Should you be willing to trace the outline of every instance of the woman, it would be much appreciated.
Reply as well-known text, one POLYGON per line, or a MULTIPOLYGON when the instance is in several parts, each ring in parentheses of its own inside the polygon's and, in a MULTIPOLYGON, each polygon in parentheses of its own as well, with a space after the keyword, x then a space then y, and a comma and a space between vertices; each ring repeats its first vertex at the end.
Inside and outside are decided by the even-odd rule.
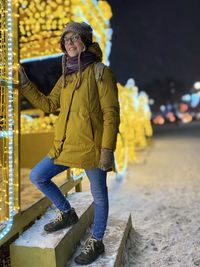
POLYGON ((63 32, 60 41, 61 48, 64 54, 62 62, 62 75, 49 95, 45 96, 30 82, 23 68, 20 68, 20 76, 22 89, 22 93, 35 107, 43 109, 46 112, 53 112, 60 108, 60 111, 55 128, 54 142, 52 147, 47 156, 36 165, 32 170, 30 176, 30 180, 54 203, 58 210, 58 216, 51 222, 44 226, 45 231, 50 232, 58 230, 71 225, 77 222, 78 218, 74 209, 55 184, 51 180, 54 176, 70 167, 84 168, 89 179, 91 187, 91 191, 94 201, 94 221, 91 235, 86 242, 81 254, 75 258, 76 263, 81 264, 88 264, 94 261, 98 256, 104 252, 103 238, 107 224, 108 214, 108 194, 106 180, 107 172, 113 169, 114 161, 114 153, 120 123, 118 93, 115 79, 110 69, 104 65, 101 80, 97 82, 95 78, 95 67, 102 59, 102 52, 98 44, 92 41, 92 28, 87 23, 69 22, 63 32))

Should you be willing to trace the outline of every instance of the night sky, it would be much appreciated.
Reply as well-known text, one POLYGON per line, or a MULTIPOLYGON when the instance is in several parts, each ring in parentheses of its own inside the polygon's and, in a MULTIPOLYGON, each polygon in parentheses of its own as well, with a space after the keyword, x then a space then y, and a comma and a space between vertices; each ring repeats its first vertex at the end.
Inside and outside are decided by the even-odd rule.
POLYGON ((135 79, 137 85, 141 88, 145 90, 144 85, 151 82, 155 79, 164 79, 167 77, 172 77, 184 83, 186 87, 190 87, 194 81, 200 80, 200 0, 132 0, 107 0, 112 7, 113 15, 111 22, 111 26, 113 29, 112 49, 110 58, 111 66, 117 77, 117 80, 123 84, 131 77, 135 79))

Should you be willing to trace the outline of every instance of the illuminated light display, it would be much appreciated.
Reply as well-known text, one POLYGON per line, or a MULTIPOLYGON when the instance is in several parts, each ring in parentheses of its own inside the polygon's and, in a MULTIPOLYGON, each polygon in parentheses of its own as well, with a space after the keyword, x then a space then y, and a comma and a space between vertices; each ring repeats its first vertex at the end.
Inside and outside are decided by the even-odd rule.
POLYGON ((176 120, 175 116, 174 116, 173 112, 169 112, 166 114, 166 118, 171 122, 175 122, 176 120))
MULTIPOLYGON (((135 152, 134 135, 135 137, 134 129, 133 125, 135 120, 135 115, 136 103, 133 101, 137 99, 137 87, 128 85, 128 87, 125 86, 125 87, 118 83, 119 94, 120 108, 120 116, 121 120, 120 127, 120 131, 122 134, 124 138, 125 147, 129 148, 128 149, 128 161, 132 161, 135 160, 135 152), (129 129, 129 131, 126 130, 129 129)), ((123 162, 120 155, 117 157, 119 158, 119 162, 123 162)), ((124 149, 121 150, 123 151, 122 155, 125 154, 124 149)), ((119 154, 120 154, 120 149, 119 150, 119 154)))
POLYGON ((2 239, 10 230, 12 226, 14 214, 19 211, 19 200, 18 196, 19 188, 19 180, 18 182, 19 174, 18 161, 14 160, 18 153, 17 143, 18 139, 18 108, 17 104, 18 94, 17 89, 13 86, 17 84, 17 73, 13 73, 17 66, 16 45, 13 45, 13 40, 17 37, 13 34, 17 34, 16 21, 18 16, 16 12, 17 10, 17 1, 6 0, 8 1, 1 1, 0 10, 1 8, 0 26, 1 30, 0 45, 1 54, 0 58, 1 62, 0 71, 1 71, 0 90, 0 100, 1 104, 0 113, 0 139, 4 153, 2 153, 0 160, 0 168, 1 172, 0 181, 1 186, 0 189, 0 218, 1 226, 0 239, 2 239), (12 26, 14 22, 15 27, 12 26))
POLYGON ((189 107, 188 104, 184 103, 181 103, 179 107, 180 112, 183 112, 181 113, 188 111, 189 107))
POLYGON ((194 108, 198 105, 200 101, 200 97, 198 93, 195 93, 191 94, 191 107, 194 108))
POLYGON ((162 125, 165 123, 165 119, 162 117, 164 116, 158 115, 153 119, 153 123, 155 124, 162 125))
POLYGON ((134 132, 134 142, 136 146, 142 147, 146 147, 147 145, 145 133, 146 129, 146 118, 145 113, 147 112, 146 108, 146 103, 147 99, 145 94, 142 91, 139 95, 138 93, 138 100, 137 107, 135 111, 135 115, 134 132))
POLYGON ((200 90, 200 82, 198 81, 194 83, 194 87, 196 90, 200 90))
POLYGON ((186 112, 186 113, 181 114, 181 116, 180 117, 183 123, 188 123, 192 121, 193 120, 192 115, 186 112))
POLYGON ((188 94, 182 96, 182 100, 188 102, 191 100, 191 96, 188 94))

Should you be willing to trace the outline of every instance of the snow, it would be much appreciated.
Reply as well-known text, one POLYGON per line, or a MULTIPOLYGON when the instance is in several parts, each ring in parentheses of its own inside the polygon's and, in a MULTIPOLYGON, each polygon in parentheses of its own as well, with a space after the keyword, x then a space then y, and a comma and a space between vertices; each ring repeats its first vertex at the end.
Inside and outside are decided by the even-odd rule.
MULTIPOLYGON (((67 228, 51 233, 46 233, 43 228, 45 224, 49 222, 51 220, 56 217, 55 211, 55 207, 51 206, 47 211, 40 219, 35 221, 34 225, 26 231, 22 233, 18 239, 13 243, 18 246, 34 247, 43 248, 41 249, 48 248, 55 248, 57 245, 63 238, 70 229, 71 228, 67 228)), ((90 193, 84 192, 80 192, 82 193, 76 193, 78 194, 73 193, 66 198, 69 200, 72 207, 74 207, 79 217, 82 215, 92 202, 92 197, 90 193)))
POLYGON ((200 144, 199 140, 200 134, 200 123, 194 123, 190 125, 172 126, 162 129, 154 138, 154 146, 149 151, 145 160, 139 164, 134 164, 130 165, 126 178, 121 184, 116 185, 114 181, 110 188, 110 213, 120 213, 125 210, 131 212, 132 216, 133 229, 129 237, 123 259, 122 267, 163 267, 167 266, 178 267, 185 267, 200 266, 200 163, 199 158, 200 144))
MULTIPOLYGON (((119 218, 123 218, 124 212, 130 212, 132 216, 133 229, 130 234, 123 257, 123 261, 121 267, 190 267, 200 266, 200 162, 199 158, 200 144, 199 140, 200 134, 200 123, 196 122, 188 125, 162 127, 161 131, 154 136, 154 145, 143 152, 139 152, 143 155, 144 159, 136 164, 130 164, 126 177, 121 182, 117 181, 109 173, 108 185, 109 189, 110 209, 110 216, 117 213, 119 218)), ((37 228, 38 233, 32 242, 39 243, 43 248, 48 246, 54 241, 54 246, 59 240, 59 232, 47 237, 54 239, 51 241, 46 239, 40 235, 44 234, 41 224, 37 228)), ((106 255, 112 259, 108 249, 116 243, 112 243, 106 246, 106 255)), ((31 240, 31 235, 27 236, 24 232, 26 243, 31 240)), ((84 181, 84 190, 89 190, 89 185, 84 181)), ((18 239, 17 242, 23 244, 24 241, 18 239)), ((52 211, 49 219, 53 217, 52 211)), ((113 228, 109 230, 113 233, 113 228)), ((80 205, 78 197, 77 202, 80 205)))
MULTIPOLYGON (((123 237, 124 232, 129 217, 129 213, 124 213, 123 219, 119 219, 118 215, 113 215, 109 217, 108 223, 105 235, 103 241, 106 247, 105 253, 98 258, 95 262, 89 265, 91 267, 113 267, 114 265, 120 244, 123 237)), ((80 253, 82 248, 83 248, 85 242, 89 235, 90 231, 88 228, 88 231, 81 242, 81 246, 79 246, 72 258, 71 261, 69 261, 65 267, 74 267, 79 266, 74 262, 74 258, 80 253)))

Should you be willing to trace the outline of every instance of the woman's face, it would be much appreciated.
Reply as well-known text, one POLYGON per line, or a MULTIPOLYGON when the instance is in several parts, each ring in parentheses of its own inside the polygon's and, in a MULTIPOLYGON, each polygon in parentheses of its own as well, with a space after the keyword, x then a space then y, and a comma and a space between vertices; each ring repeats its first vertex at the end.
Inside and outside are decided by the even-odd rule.
POLYGON ((72 57, 76 56, 81 52, 85 50, 85 47, 79 35, 73 32, 68 32, 64 37, 64 45, 67 52, 70 57, 72 57))

